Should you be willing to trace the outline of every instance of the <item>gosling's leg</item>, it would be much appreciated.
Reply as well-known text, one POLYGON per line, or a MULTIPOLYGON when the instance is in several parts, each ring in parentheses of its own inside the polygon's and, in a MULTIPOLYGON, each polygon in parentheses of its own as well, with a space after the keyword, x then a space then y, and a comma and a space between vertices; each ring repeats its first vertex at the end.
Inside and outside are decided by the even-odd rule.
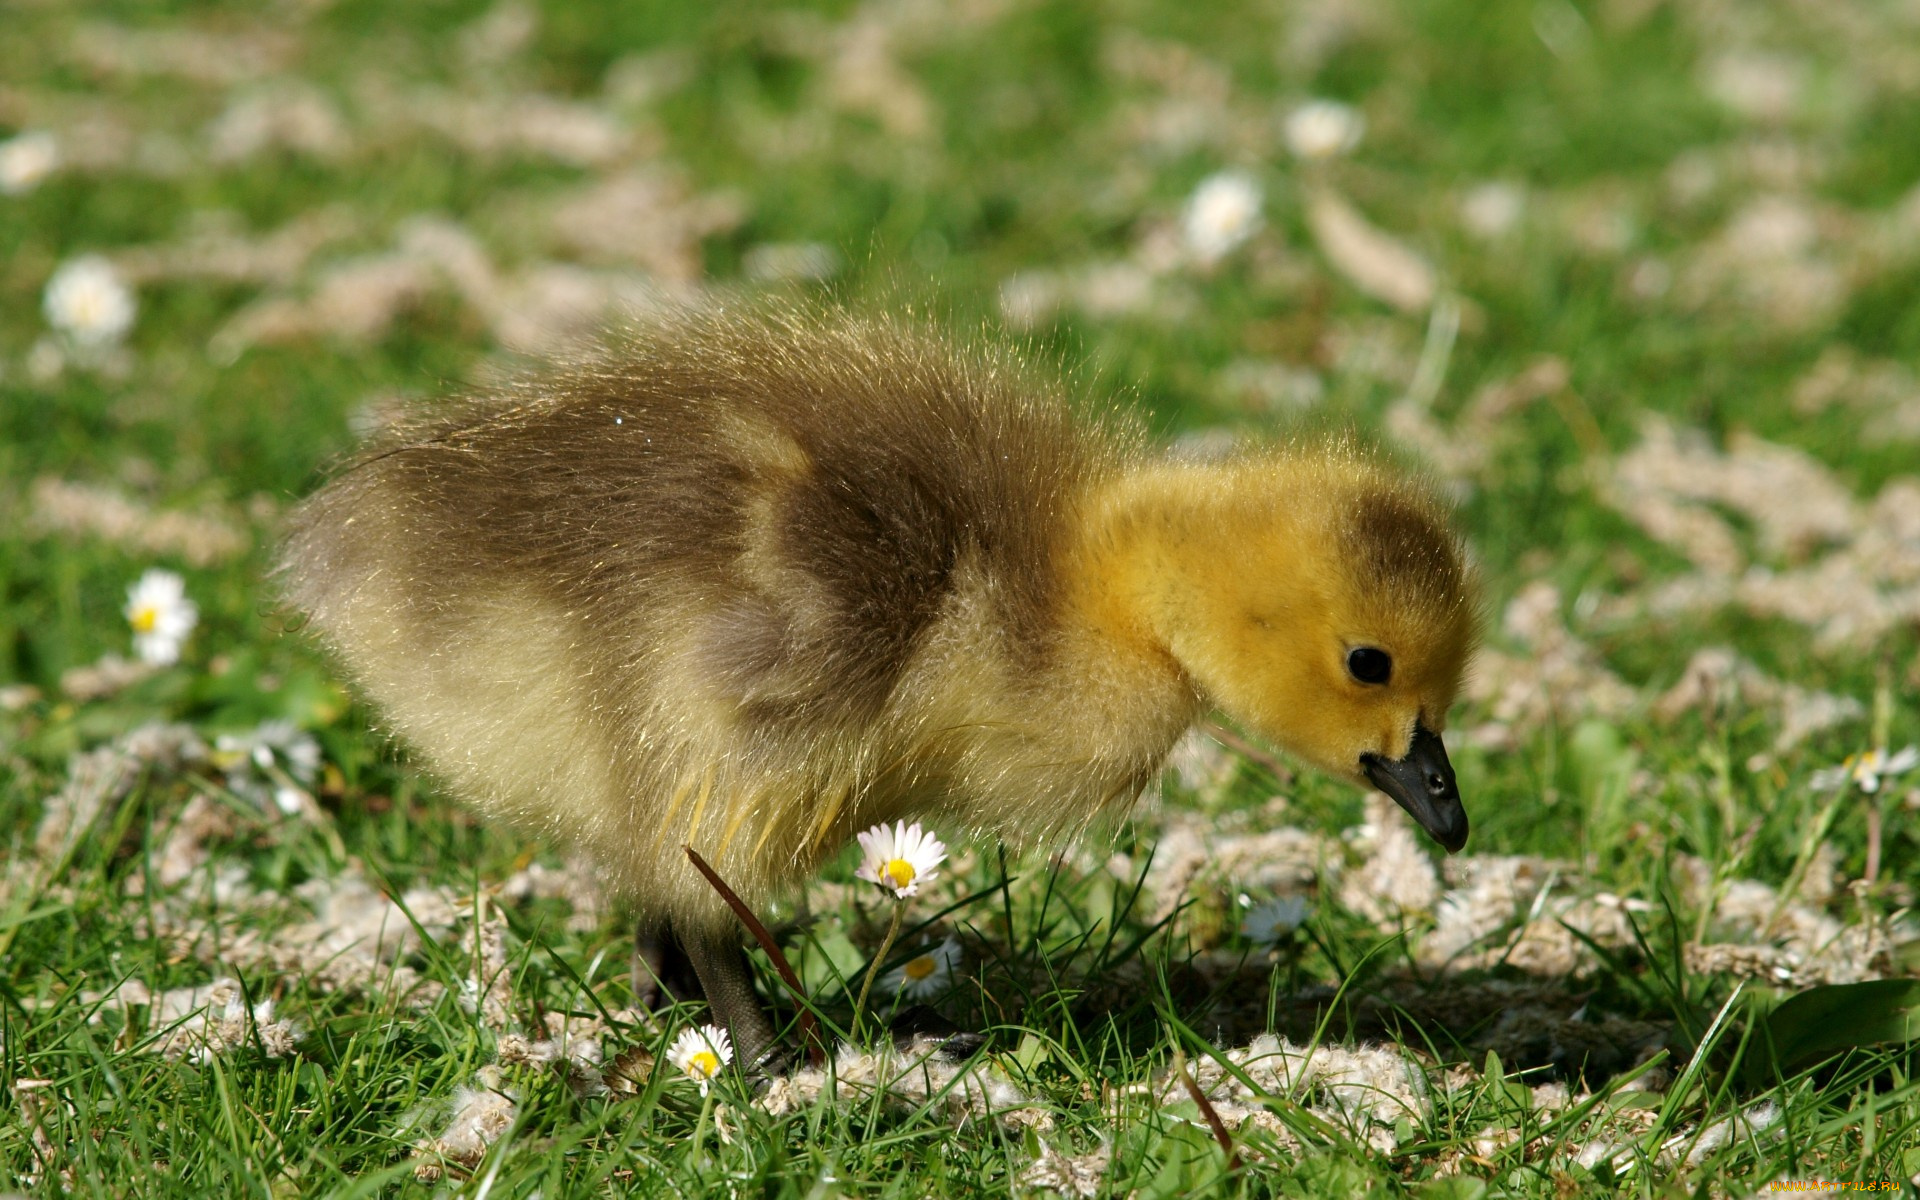
POLYGON ((745 952, 732 934, 703 931, 677 931, 698 978, 717 1025, 728 1031, 735 1049, 736 1060, 750 1069, 779 1070, 775 1064, 762 1062, 775 1048, 775 1032, 753 989, 751 972, 745 952))
POLYGON ((666 922, 641 918, 636 927, 636 938, 631 970, 631 985, 639 1008, 652 1011, 676 1003, 701 1001, 704 997, 699 978, 685 948, 666 922))

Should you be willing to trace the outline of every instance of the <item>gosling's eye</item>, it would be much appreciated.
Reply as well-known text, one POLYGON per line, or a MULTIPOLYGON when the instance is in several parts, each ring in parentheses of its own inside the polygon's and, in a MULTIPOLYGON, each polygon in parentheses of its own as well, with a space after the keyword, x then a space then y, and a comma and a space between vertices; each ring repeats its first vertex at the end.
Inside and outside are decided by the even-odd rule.
POLYGON ((1350 651, 1347 657, 1347 666, 1350 673, 1357 681, 1368 684, 1385 684, 1390 678, 1392 667, 1391 655, 1382 650, 1371 647, 1361 647, 1350 651))

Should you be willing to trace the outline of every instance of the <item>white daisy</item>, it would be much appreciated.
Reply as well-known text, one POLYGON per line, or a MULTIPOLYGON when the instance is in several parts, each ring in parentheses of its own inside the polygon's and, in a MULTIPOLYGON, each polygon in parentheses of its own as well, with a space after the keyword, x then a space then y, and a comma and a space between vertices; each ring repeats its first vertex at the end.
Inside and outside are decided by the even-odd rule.
POLYGON ((939 839, 925 832, 918 822, 878 825, 856 836, 863 851, 863 861, 855 875, 893 891, 895 897, 903 899, 916 893, 920 884, 934 879, 934 870, 946 857, 945 847, 939 839))
POLYGON ((222 734, 217 738, 213 760, 223 770, 229 790, 264 806, 269 800, 284 813, 295 815, 303 809, 319 769, 322 754, 317 740, 287 720, 269 720, 247 734, 222 734))
POLYGON ((930 948, 883 976, 882 987, 912 999, 925 999, 939 994, 946 989, 961 958, 960 946, 956 938, 949 937, 939 944, 930 948))
POLYGON ((32 190, 58 167, 60 158, 58 144, 53 135, 44 131, 28 131, 0 142, 0 194, 21 195, 32 190))
POLYGON ((1244 172, 1226 171, 1213 174, 1202 181, 1187 202, 1182 219, 1182 236, 1190 252, 1202 263, 1216 262, 1248 240, 1261 226, 1263 194, 1260 184, 1244 172))
POLYGON ((1349 153, 1358 146, 1365 132, 1365 117, 1351 106, 1332 100, 1313 100, 1289 112, 1284 123, 1284 138, 1290 150, 1297 157, 1306 160, 1323 160, 1349 153))
POLYGON ((697 1028, 688 1028, 681 1032, 668 1052, 668 1061, 698 1083, 703 1096, 707 1093, 710 1081, 733 1059, 733 1050, 728 1032, 712 1025, 704 1025, 697 1028))
POLYGON ((1911 745, 1890 755, 1886 750, 1878 748, 1850 756, 1838 765, 1815 772, 1808 782, 1815 790, 1832 791, 1844 788, 1851 784, 1868 794, 1877 793, 1883 782, 1920 766, 1920 748, 1911 745))
POLYGON ((120 341, 132 327, 137 309, 136 299, 111 263, 102 256, 84 255, 62 264, 48 281, 43 298, 44 314, 51 325, 78 345, 102 349, 120 341))
POLYGON ((1241 926, 1241 934, 1261 946, 1273 946, 1287 939, 1311 914, 1311 906, 1305 899, 1294 896, 1283 896, 1260 903, 1247 911, 1241 926))
POLYGON ((147 570, 130 589, 124 613, 133 629, 135 650, 143 661, 160 667, 178 661, 181 645, 197 624, 197 606, 185 596, 184 580, 174 572, 156 568, 147 570))

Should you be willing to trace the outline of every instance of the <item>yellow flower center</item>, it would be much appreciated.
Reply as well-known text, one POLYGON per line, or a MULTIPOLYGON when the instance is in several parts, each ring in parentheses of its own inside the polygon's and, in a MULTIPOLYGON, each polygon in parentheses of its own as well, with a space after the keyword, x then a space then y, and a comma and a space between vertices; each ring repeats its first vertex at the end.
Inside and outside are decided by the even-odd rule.
POLYGON ((938 964, 934 955, 929 954, 912 959, 904 965, 903 972, 908 979, 916 982, 924 980, 936 972, 938 964))
POLYGON ((1864 790, 1870 792, 1877 789, 1878 777, 1881 766, 1881 757, 1877 750, 1849 756, 1843 764, 1853 782, 1864 790))
POLYGON ((138 608, 130 615, 130 623, 135 631, 142 634, 152 632, 156 627, 159 615, 158 608, 149 605, 138 608))
POLYGON ((720 1058, 711 1050, 703 1050, 692 1055, 688 1060, 685 1068, 688 1074, 700 1078, 710 1078, 717 1074, 721 1067, 720 1058))
POLYGON ((889 861, 883 869, 883 875, 892 881, 894 888, 904 888, 910 885, 916 877, 916 872, 912 864, 905 860, 896 858, 889 861))

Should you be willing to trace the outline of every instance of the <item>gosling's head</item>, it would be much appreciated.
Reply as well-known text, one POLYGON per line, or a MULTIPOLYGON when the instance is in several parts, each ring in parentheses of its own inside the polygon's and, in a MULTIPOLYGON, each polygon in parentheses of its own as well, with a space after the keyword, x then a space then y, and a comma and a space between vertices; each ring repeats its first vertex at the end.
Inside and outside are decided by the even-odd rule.
POLYGON ((1128 505, 1133 579, 1153 632, 1208 697, 1233 718, 1321 770, 1386 792, 1449 852, 1464 846, 1469 825, 1441 737, 1476 638, 1479 608, 1473 575, 1444 508, 1425 487, 1365 454, 1336 447, 1219 465, 1170 469, 1142 478, 1140 502, 1128 505))

